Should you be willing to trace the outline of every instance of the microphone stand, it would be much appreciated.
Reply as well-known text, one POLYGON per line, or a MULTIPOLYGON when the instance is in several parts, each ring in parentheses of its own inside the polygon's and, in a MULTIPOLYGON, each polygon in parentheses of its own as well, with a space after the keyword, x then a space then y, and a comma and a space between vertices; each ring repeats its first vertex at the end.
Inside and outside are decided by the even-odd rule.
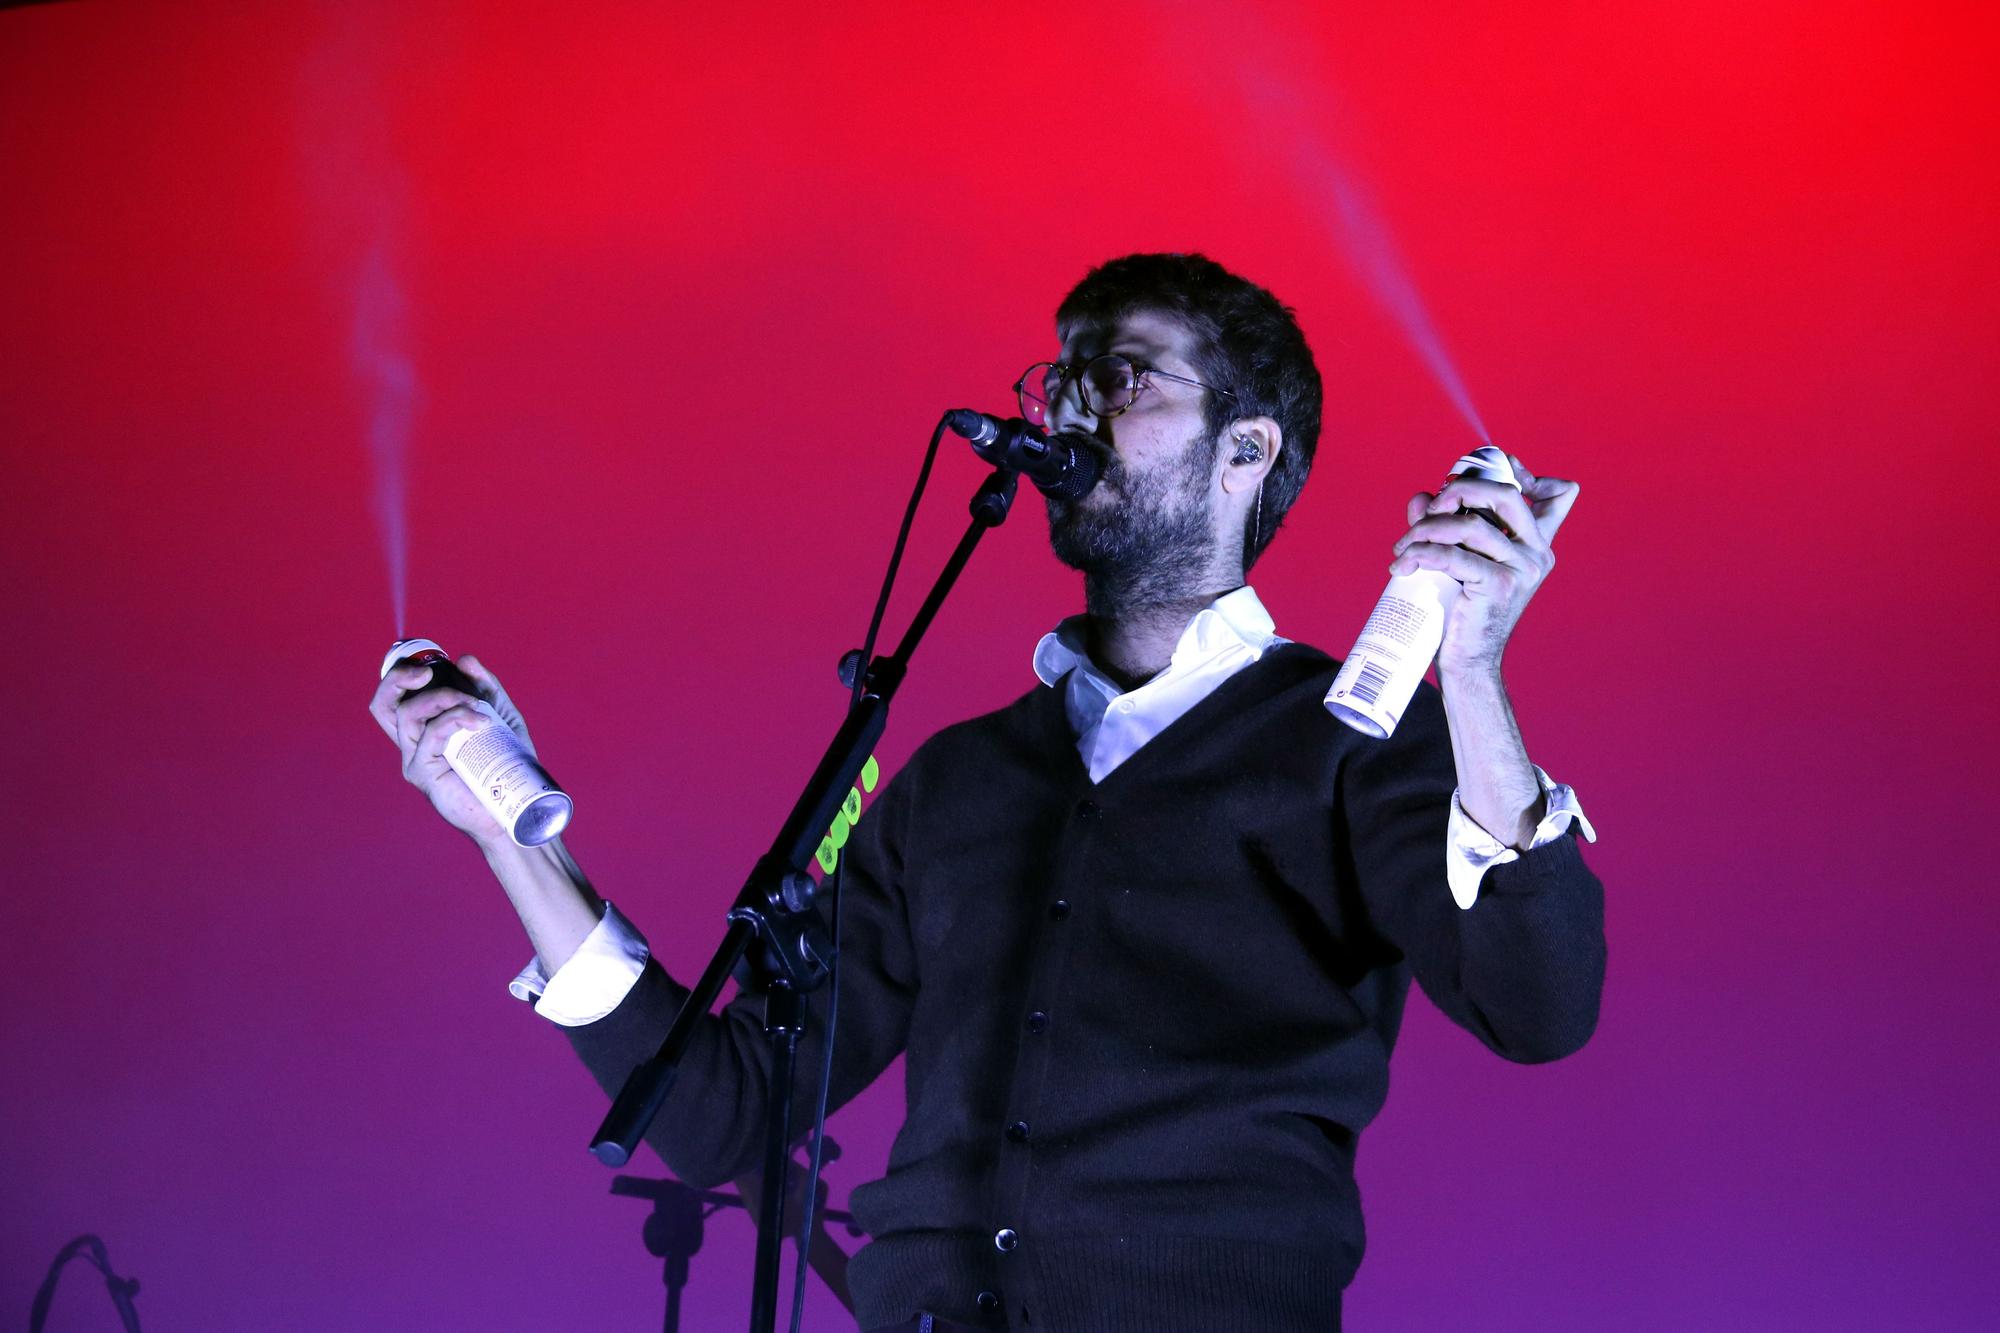
MULTIPOLYGON (((682 1292, 689 1279, 691 1257, 703 1246, 706 1217, 725 1207, 750 1208, 746 1195, 696 1190, 672 1178, 650 1179, 629 1175, 614 1176, 611 1188, 613 1194, 650 1200, 654 1207, 642 1226, 642 1240, 649 1253, 663 1261, 663 1280, 667 1291, 662 1333, 677 1333, 680 1324, 682 1292)), ((821 1264, 817 1248, 822 1240, 836 1258, 845 1257, 831 1237, 821 1230, 814 1235, 815 1269, 851 1314, 851 1300, 845 1288, 844 1270, 830 1271, 821 1264)), ((821 1208, 818 1214, 827 1221, 846 1223, 851 1234, 861 1235, 848 1212, 821 1208)))
POLYGON ((811 906, 818 886, 806 871, 836 812, 886 727, 888 706, 905 677, 911 657, 984 533, 1005 521, 1018 487, 1019 472, 1002 465, 984 480, 970 502, 971 521, 893 654, 867 664, 862 689, 771 846, 756 863, 726 918, 729 924, 718 949, 681 1008, 657 1053, 632 1071, 593 1137, 591 1152, 610 1167, 624 1167, 669 1094, 679 1064, 695 1032, 740 960, 749 963, 750 985, 764 995, 766 1033, 772 1052, 750 1333, 773 1333, 777 1307, 795 1058, 805 1016, 805 994, 824 982, 832 962, 830 937, 811 906))

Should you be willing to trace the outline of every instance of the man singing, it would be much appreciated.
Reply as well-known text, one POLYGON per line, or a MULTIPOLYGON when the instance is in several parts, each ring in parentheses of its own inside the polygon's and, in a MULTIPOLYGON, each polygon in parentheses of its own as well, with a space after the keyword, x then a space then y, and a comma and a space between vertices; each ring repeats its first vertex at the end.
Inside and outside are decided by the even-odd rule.
MULTIPOLYGON (((871 1237, 848 1272, 862 1329, 1132 1330, 1334 1330, 1365 1239, 1353 1168, 1357 1136, 1379 1111, 1411 978, 1445 1014, 1506 1060, 1541 1063, 1577 1051, 1594 1031, 1605 966, 1601 885, 1582 860, 1574 833, 1594 837, 1572 794, 1529 762, 1500 677, 1503 648, 1553 561, 1549 542, 1575 499, 1576 484, 1519 472, 1523 491, 1472 479, 1413 497, 1390 569, 1443 571, 1459 584, 1436 665, 1440 688, 1423 685, 1389 740, 1370 739, 1331 717, 1322 703, 1338 663, 1281 636, 1244 577, 1302 491, 1320 428, 1321 380, 1296 321, 1271 294, 1196 254, 1122 257, 1091 271, 1058 308, 1059 360, 1033 366, 1017 385, 1024 416, 1100 451, 1103 481, 1079 500, 1048 502, 1053 551, 1084 575, 1084 607, 1032 648, 1036 685, 1010 706, 935 734, 878 796, 845 850, 841 998, 830 1097, 840 1106, 904 1053, 908 1110, 884 1178, 853 1190, 852 1209, 871 1237)), ((384 678, 370 710, 401 749, 406 777, 482 848, 537 954, 514 988, 560 1025, 607 1092, 656 1049, 685 994, 560 845, 516 847, 440 757, 447 736, 478 721, 465 697, 404 666, 384 678)), ((704 1024, 648 1137, 683 1181, 709 1187, 759 1165, 769 1053, 758 1004, 741 998, 704 1024)), ((494 676, 469 656, 460 663, 517 731, 520 718, 494 676)), ((799 1067, 816 1072, 825 1029, 817 995, 799 1067)))

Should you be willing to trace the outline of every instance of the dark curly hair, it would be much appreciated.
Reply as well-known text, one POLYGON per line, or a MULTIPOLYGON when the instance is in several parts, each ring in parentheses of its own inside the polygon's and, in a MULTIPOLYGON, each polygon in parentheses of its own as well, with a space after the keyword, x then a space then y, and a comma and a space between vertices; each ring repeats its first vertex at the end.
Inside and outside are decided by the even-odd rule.
POLYGON ((1312 464, 1321 423, 1322 383, 1311 352, 1293 314, 1269 292, 1196 252, 1125 255, 1092 269, 1062 301, 1056 313, 1058 336, 1066 340, 1080 325, 1108 326, 1137 311, 1174 317, 1194 334, 1192 361, 1205 382, 1234 393, 1235 399, 1212 393, 1204 400, 1205 425, 1216 438, 1233 419, 1269 415, 1282 429, 1282 448, 1265 484, 1261 532, 1245 534, 1244 568, 1253 566, 1302 490, 1312 464))

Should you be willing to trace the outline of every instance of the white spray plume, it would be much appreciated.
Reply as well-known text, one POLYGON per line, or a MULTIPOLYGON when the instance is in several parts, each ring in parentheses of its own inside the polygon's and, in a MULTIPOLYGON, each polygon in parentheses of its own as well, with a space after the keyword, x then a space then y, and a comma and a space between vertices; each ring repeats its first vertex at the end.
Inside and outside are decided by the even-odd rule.
POLYGON ((372 507, 389 582, 389 598, 398 639, 405 634, 408 584, 408 453, 418 392, 418 373, 409 338, 409 307, 398 269, 406 179, 392 142, 381 66, 389 54, 383 22, 366 6, 326 2, 316 7, 325 31, 300 75, 298 153, 304 191, 313 208, 321 256, 349 320, 346 357, 361 398, 368 457, 373 477, 372 507))
MULTIPOLYGON (((1192 73, 1206 77, 1214 69, 1235 67, 1245 115, 1244 142, 1272 150, 1279 174, 1293 185, 1360 282, 1403 333, 1452 404, 1484 444, 1492 440, 1431 317, 1381 211, 1355 171, 1348 169, 1324 121, 1335 99, 1322 78, 1309 76, 1300 63, 1301 35, 1280 30, 1249 0, 1241 0, 1223 12, 1200 4, 1160 3, 1158 14, 1146 25, 1160 42, 1171 44, 1192 73)), ((1305 13, 1324 16, 1333 12, 1309 5, 1305 13)))
POLYGON ((407 344, 405 298, 388 262, 385 245, 378 243, 370 248, 362 264, 355 291, 351 352, 354 370, 370 405, 369 434, 370 456, 374 472, 374 512, 384 551, 397 636, 406 630, 408 569, 407 497, 408 447, 416 394, 416 372, 407 344))

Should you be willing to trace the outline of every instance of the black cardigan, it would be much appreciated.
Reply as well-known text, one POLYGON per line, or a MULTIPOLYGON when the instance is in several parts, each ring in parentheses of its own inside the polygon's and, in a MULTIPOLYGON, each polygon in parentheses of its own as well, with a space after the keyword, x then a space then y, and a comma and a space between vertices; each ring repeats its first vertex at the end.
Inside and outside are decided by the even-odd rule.
MULTIPOLYGON (((1423 685, 1390 741, 1366 739, 1329 716, 1320 702, 1338 665, 1317 650, 1288 644, 1243 669, 1093 787, 1066 721, 1062 689, 1038 687, 1007 708, 946 729, 925 743, 865 816, 846 849, 840 1020, 831 1094, 840 1106, 905 1052, 908 1112, 884 1179, 856 1188, 851 1207, 872 1238, 849 1271, 863 1329, 929 1311, 974 1325, 1045 1330, 1316 1329, 1336 1327, 1339 1296, 1360 1264, 1365 1232, 1352 1168, 1357 1134, 1380 1110, 1411 975, 1446 1015, 1510 1061, 1549 1061, 1581 1048, 1595 1027, 1605 965, 1601 888, 1569 835, 1488 872, 1474 908, 1459 910, 1446 885, 1443 850, 1455 774, 1440 696, 1423 685)), ((768 1057, 759 1004, 738 998, 704 1026, 648 1139, 682 1180, 708 1187, 757 1164, 768 1057)), ((657 1045, 687 991, 651 962, 627 999, 601 1022, 569 1030, 577 1051, 609 1092, 657 1045)), ((803 1099, 819 1066, 823 993, 799 1057, 803 1099)))

